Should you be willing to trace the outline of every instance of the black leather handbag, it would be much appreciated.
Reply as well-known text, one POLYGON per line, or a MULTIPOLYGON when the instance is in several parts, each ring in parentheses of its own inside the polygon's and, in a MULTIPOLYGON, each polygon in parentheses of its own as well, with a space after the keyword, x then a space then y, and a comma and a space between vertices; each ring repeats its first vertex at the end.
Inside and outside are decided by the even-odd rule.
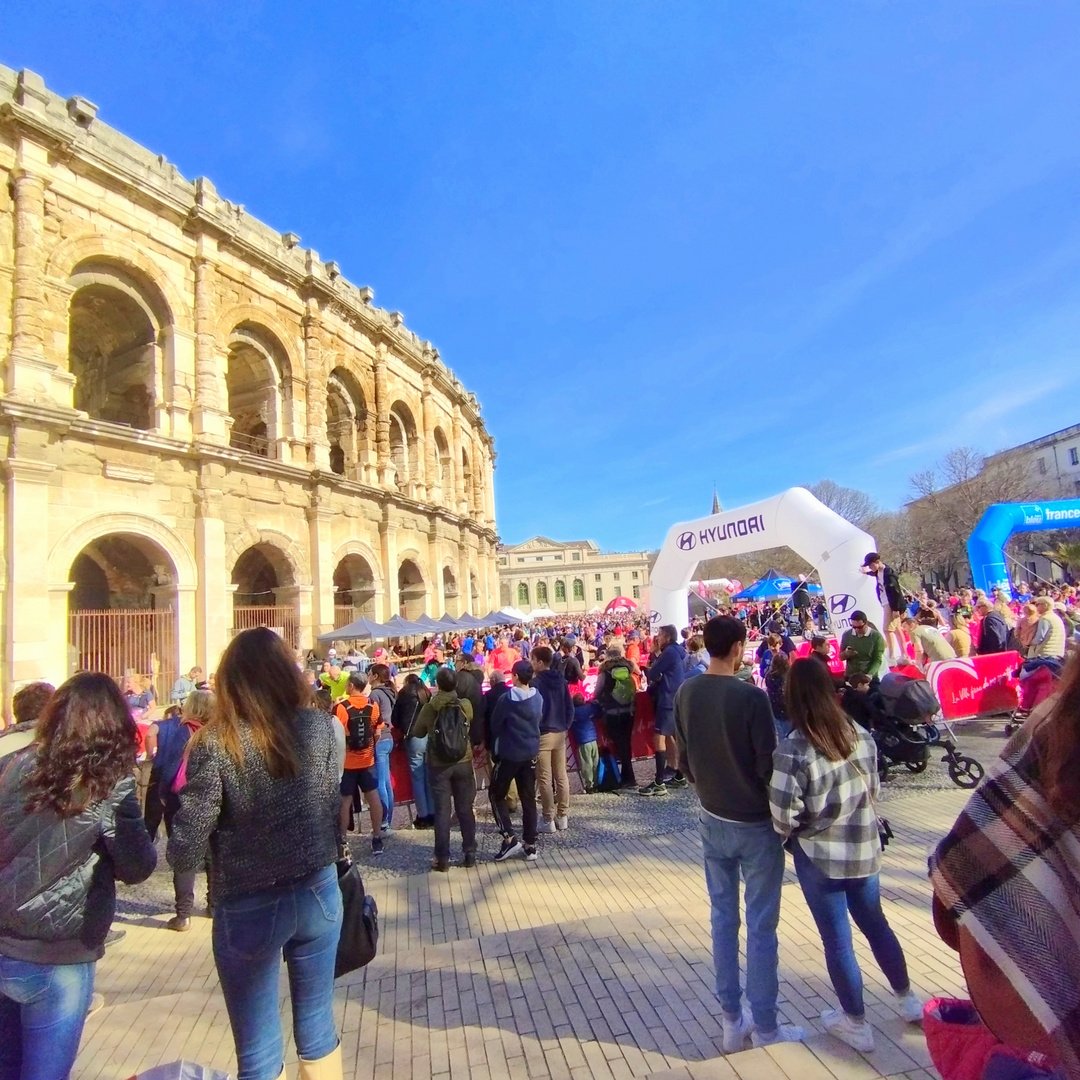
POLYGON ((376 954, 379 934, 377 905, 373 897, 366 894, 360 870, 346 852, 345 857, 337 862, 339 886, 342 894, 343 908, 343 921, 336 955, 334 979, 369 964, 376 954))

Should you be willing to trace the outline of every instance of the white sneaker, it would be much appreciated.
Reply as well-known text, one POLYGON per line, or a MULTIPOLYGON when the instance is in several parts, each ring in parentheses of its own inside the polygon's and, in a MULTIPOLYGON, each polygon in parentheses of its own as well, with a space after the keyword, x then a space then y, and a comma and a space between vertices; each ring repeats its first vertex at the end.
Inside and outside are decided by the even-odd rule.
POLYGON ((821 1020, 827 1031, 857 1051, 864 1053, 874 1052, 875 1042, 872 1026, 865 1020, 856 1020, 840 1010, 829 1009, 822 1012, 821 1020))
POLYGON ((537 824, 537 833, 554 833, 556 830, 555 822, 542 819, 537 824))
POLYGON ((797 1025, 779 1024, 773 1033, 763 1033, 755 1028, 752 1034, 752 1044, 755 1048, 759 1048, 781 1042, 803 1042, 807 1036, 804 1028, 797 1025))
POLYGON ((910 1023, 921 1023, 923 1019, 924 1003, 911 988, 903 994, 897 996, 900 1009, 905 1020, 910 1023))
POLYGON ((559 831, 566 831, 568 828, 568 817, 565 815, 555 817, 555 828, 559 831))
POLYGON ((747 1037, 750 1033, 751 1025, 744 1015, 740 1014, 737 1018, 729 1017, 726 1012, 721 1011, 723 1037, 722 1042, 724 1054, 732 1054, 744 1050, 747 1037))

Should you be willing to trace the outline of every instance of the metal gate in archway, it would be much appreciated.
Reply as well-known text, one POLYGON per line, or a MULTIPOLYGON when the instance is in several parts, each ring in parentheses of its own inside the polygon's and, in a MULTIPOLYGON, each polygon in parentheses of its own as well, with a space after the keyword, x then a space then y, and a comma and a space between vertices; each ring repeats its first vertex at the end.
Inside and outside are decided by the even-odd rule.
POLYGON ((69 645, 71 652, 71 670, 86 670, 103 672, 119 680, 125 675, 134 674, 151 677, 159 703, 168 700, 168 694, 178 675, 177 624, 176 612, 171 608, 160 609, 127 609, 81 610, 69 613, 69 645))

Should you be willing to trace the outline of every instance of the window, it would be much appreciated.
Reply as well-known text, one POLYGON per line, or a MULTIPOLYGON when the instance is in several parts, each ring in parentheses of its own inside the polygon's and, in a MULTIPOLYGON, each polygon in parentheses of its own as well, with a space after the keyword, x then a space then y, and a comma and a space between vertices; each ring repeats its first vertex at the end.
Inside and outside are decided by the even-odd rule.
POLYGON ((566 602, 566 593, 565 582, 561 580, 556 580, 554 588, 555 602, 566 602))
POLYGON ((1077 447, 1069 448, 1069 459, 1070 465, 1077 466, 1075 465, 1080 465, 1080 451, 1077 447))
POLYGON ((538 582, 536 586, 536 598, 538 605, 546 605, 548 601, 548 593, 547 584, 544 582, 538 582))
POLYGON ((1037 469, 1040 475, 1046 475, 1047 471, 1047 466, 1045 458, 1041 457, 1037 461, 1037 469))
POLYGON ((603 592, 602 588, 595 588, 595 598, 598 602, 603 600, 603 592))
POLYGON ((633 580, 638 580, 639 578, 639 572, 637 571, 633 571, 631 576, 633 580))
POLYGON ((524 564, 525 562, 525 558, 523 557, 518 557, 518 560, 517 560, 519 564, 524 564))
POLYGON ((585 596, 585 589, 583 579, 575 579, 573 582, 573 599, 576 601, 584 602, 585 596))
POLYGON ((580 552, 576 551, 572 553, 572 561, 580 561, 581 555, 580 557, 580 552))
POLYGON ((617 581, 618 580, 620 580, 620 572, 614 572, 613 575, 613 579, 617 581))
POLYGON ((563 555, 561 554, 556 554, 554 557, 556 562, 557 561, 563 561, 563 555))
POLYGON ((621 597, 622 593, 621 586, 615 586, 614 593, 615 597, 621 597))
POLYGON ((508 559, 505 555, 499 558, 499 565, 506 566, 508 563, 508 559))
POLYGON ((602 580, 602 577, 600 573, 596 573, 594 576, 594 580, 598 582, 602 580))
POLYGON ((517 594, 518 604, 523 608, 529 608, 529 588, 527 583, 522 582, 518 584, 517 594))
POLYGON ((633 589, 633 599, 640 599, 640 586, 634 584, 633 589))
POLYGON ((543 556, 537 556, 536 558, 535 556, 535 561, 540 562, 544 561, 543 560, 543 556))

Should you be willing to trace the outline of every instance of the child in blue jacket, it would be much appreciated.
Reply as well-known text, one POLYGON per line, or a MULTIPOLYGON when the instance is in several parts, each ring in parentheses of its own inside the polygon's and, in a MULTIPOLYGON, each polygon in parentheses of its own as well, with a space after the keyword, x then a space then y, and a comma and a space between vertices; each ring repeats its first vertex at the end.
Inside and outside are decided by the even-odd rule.
POLYGON ((599 708, 595 701, 585 701, 584 696, 578 693, 573 695, 574 715, 570 730, 576 749, 580 776, 586 793, 593 793, 597 790, 599 757, 596 726, 594 721, 599 708))

